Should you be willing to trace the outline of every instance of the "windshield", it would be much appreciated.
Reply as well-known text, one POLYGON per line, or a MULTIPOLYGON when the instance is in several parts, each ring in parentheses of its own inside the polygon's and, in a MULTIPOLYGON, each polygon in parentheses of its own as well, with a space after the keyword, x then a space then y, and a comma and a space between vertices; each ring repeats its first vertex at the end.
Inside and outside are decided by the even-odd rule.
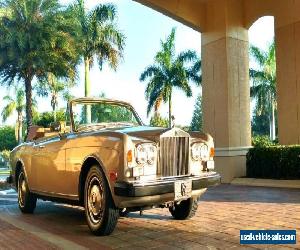
POLYGON ((75 131, 90 130, 99 129, 109 127, 134 126, 141 125, 140 121, 138 117, 133 110, 129 107, 116 103, 95 102, 93 103, 74 103, 72 107, 72 112, 75 129, 75 131))

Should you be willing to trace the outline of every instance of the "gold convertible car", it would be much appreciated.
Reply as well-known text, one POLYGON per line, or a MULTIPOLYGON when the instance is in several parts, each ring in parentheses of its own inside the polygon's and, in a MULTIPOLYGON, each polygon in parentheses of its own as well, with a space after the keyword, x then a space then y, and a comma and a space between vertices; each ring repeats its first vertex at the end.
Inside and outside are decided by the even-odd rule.
POLYGON ((195 132, 187 132, 175 127, 167 129, 163 128, 144 126, 136 112, 130 104, 121 101, 93 98, 81 98, 70 101, 68 122, 52 124, 49 128, 31 126, 27 140, 12 151, 10 163, 12 168, 11 178, 18 192, 18 201, 20 210, 24 213, 33 213, 38 199, 84 206, 88 226, 95 235, 108 235, 113 231, 121 214, 157 207, 167 207, 174 218, 181 220, 191 218, 197 210, 197 200, 207 187, 218 184, 221 176, 214 171, 214 144, 211 135, 195 132))

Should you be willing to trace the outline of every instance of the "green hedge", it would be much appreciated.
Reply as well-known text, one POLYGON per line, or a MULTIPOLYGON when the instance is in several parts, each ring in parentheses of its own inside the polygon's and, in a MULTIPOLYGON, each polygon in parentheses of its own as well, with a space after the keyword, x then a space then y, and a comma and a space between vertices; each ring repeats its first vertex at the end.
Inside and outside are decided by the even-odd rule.
POLYGON ((259 178, 282 179, 300 179, 300 146, 271 146, 269 147, 255 147, 249 150, 247 157, 247 161, 246 165, 247 169, 247 177, 252 178, 259 178))
POLYGON ((16 145, 17 147, 17 142, 15 136, 15 128, 10 126, 3 126, 5 127, 0 127, 0 151, 8 150, 12 150, 16 145))

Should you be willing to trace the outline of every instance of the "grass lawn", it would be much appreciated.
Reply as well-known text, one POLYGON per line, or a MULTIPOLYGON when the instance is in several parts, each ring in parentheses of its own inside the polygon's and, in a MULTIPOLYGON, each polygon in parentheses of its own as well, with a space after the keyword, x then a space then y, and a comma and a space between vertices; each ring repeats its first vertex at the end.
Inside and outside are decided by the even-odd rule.
POLYGON ((3 175, 9 175, 10 174, 10 170, 5 169, 3 170, 0 169, 0 176, 3 175))

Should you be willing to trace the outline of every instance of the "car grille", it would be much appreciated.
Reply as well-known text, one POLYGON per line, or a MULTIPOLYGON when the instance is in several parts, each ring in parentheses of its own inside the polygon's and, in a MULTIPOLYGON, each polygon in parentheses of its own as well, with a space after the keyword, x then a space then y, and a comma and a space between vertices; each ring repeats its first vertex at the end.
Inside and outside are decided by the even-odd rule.
POLYGON ((160 142, 160 172, 162 176, 174 176, 185 175, 189 174, 189 137, 161 137, 160 142))

